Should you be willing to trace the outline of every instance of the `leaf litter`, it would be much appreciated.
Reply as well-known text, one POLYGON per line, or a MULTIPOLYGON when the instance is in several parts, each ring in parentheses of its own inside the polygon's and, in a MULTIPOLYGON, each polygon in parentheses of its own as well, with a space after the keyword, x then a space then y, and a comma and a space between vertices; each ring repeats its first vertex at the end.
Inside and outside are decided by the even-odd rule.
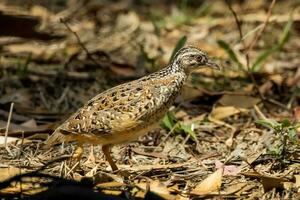
POLYGON ((235 2, 231 5, 242 25, 243 38, 239 38, 239 31, 234 17, 224 1, 204 2, 179 1, 170 5, 163 1, 154 3, 121 1, 113 3, 108 1, 92 2, 83 5, 81 1, 69 1, 63 6, 55 4, 34 4, 26 8, 17 3, 5 1, 0 3, 0 21, 13 22, 20 28, 20 23, 28 23, 27 29, 17 32, 7 28, 0 37, 1 49, 0 94, 0 196, 4 198, 11 196, 19 197, 20 193, 27 196, 48 195, 54 198, 58 190, 71 195, 67 188, 86 189, 89 195, 103 195, 107 198, 118 197, 125 199, 197 199, 201 198, 266 199, 293 199, 298 197, 300 165, 299 130, 299 55, 299 16, 296 3, 279 1, 272 7, 268 1, 235 2), (201 48, 223 65, 221 73, 205 69, 195 71, 172 109, 163 121, 160 129, 152 131, 147 135, 134 142, 113 147, 113 156, 124 175, 112 174, 99 147, 86 146, 83 158, 79 164, 72 165, 68 160, 75 149, 75 143, 64 143, 47 150, 42 150, 42 143, 63 120, 91 97, 98 93, 115 85, 137 78, 154 71, 167 64, 176 50, 185 44, 191 44, 201 48), (5 136, 11 102, 15 103, 12 113, 7 136, 5 136), (265 9, 272 8, 270 17, 265 9), (249 53, 247 48, 249 44, 253 45, 249 53), (4 146, 5 140, 10 151, 4 146), (256 36, 258 41, 252 44, 256 36))

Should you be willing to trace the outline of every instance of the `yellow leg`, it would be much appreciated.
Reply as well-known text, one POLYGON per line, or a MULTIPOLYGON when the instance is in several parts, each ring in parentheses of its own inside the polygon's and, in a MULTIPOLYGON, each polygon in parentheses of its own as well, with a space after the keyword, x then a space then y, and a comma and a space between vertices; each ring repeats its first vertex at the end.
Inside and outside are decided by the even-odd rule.
POLYGON ((111 167, 113 171, 117 171, 118 169, 118 168, 113 160, 111 156, 110 149, 110 145, 103 145, 102 148, 102 150, 105 156, 111 167))
POLYGON ((72 155, 70 164, 74 164, 72 163, 77 164, 75 163, 80 162, 81 159, 84 151, 83 146, 83 144, 82 143, 78 143, 76 148, 72 155))

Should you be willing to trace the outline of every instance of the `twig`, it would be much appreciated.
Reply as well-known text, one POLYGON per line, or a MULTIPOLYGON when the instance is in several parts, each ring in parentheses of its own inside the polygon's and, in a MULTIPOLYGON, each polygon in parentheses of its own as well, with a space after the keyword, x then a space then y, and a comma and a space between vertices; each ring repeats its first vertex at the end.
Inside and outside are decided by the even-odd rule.
POLYGON ((233 8, 232 8, 231 4, 229 0, 225 0, 226 3, 229 9, 232 13, 234 17, 239 33, 240 37, 240 41, 242 42, 244 49, 245 51, 246 49, 245 55, 246 61, 247 73, 251 80, 254 85, 254 87, 261 100, 264 105, 266 105, 265 98, 261 92, 260 93, 259 87, 255 78, 253 74, 250 69, 250 60, 249 53, 260 38, 266 27, 270 18, 272 9, 273 8, 276 1, 277 0, 273 0, 269 7, 266 19, 264 22, 262 29, 257 33, 252 41, 248 47, 246 47, 246 45, 243 39, 243 34, 240 20, 239 20, 237 15, 233 8))
POLYGON ((254 107, 254 108, 257 113, 259 117, 259 119, 266 120, 268 120, 267 116, 266 118, 265 116, 261 111, 255 104, 254 107))
POLYGON ((243 44, 243 46, 245 46, 244 41, 243 39, 242 41, 243 35, 241 25, 241 24, 240 20, 239 20, 237 15, 235 11, 233 9, 231 5, 230 0, 225 0, 226 3, 229 9, 233 15, 238 29, 240 37, 240 39, 243 44))
POLYGON ((60 97, 56 102, 57 107, 58 106, 62 103, 66 96, 69 91, 70 88, 67 86, 63 91, 62 95, 60 97))
POLYGON ((260 38, 265 30, 266 27, 268 23, 271 16, 271 13, 274 6, 276 2, 276 0, 272 0, 272 1, 268 9, 267 16, 263 24, 263 26, 261 30, 257 33, 247 48, 247 50, 246 54, 251 51, 254 46, 260 38))
POLYGON ((9 128, 12 114, 14 105, 13 101, 10 106, 10 109, 8 118, 5 134, 5 138, 4 143, 5 149, 10 153, 8 154, 13 155, 8 146, 7 145, 7 141, 9 128))
MULTIPOLYGON (((24 131, 22 131, 22 137, 21 144, 19 149, 18 158, 19 161, 21 160, 21 155, 23 147, 24 141, 24 131)), ((19 185, 20 189, 20 193, 22 196, 23 192, 23 189, 22 184, 23 186, 22 179, 20 179, 20 187, 19 185)), ((20 175, 22 174, 21 162, 19 162, 19 176, 20 175)))
POLYGON ((60 17, 60 22, 64 24, 67 29, 76 37, 78 43, 85 52, 86 53, 88 58, 96 65, 102 68, 104 67, 97 61, 97 60, 93 58, 91 54, 85 46, 80 39, 80 38, 76 32, 72 30, 70 26, 68 25, 66 21, 61 18, 60 17))

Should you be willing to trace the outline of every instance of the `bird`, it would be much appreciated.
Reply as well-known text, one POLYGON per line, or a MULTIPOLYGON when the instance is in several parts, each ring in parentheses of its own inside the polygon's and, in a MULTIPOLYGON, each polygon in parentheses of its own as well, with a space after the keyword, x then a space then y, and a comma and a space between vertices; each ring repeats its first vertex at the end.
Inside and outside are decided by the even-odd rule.
POLYGON ((211 60, 205 52, 196 47, 190 46, 180 48, 168 65, 160 70, 133 81, 121 84, 107 90, 95 96, 80 108, 64 122, 59 126, 55 130, 44 143, 48 148, 62 141, 77 141, 78 148, 83 148, 83 144, 102 145, 102 150, 113 171, 117 171, 118 168, 111 156, 110 150, 113 145, 130 142, 145 134, 159 126, 160 121, 171 106, 180 92, 189 75, 193 70, 204 67, 209 67, 220 70, 220 66, 211 60))

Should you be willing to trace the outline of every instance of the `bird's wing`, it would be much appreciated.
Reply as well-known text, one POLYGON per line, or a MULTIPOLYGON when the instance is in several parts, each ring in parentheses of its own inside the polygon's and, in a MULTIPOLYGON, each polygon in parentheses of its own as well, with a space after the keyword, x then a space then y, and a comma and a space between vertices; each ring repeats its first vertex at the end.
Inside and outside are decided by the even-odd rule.
POLYGON ((147 80, 143 82, 140 81, 130 85, 126 84, 127 85, 116 86, 119 88, 113 88, 97 96, 90 101, 82 108, 77 113, 77 114, 70 119, 66 121, 67 124, 66 129, 71 132, 86 133, 90 133, 98 135, 126 131, 138 126, 154 113, 156 113, 164 107, 168 106, 167 103, 172 95, 175 96, 174 91, 177 91, 176 84, 178 81, 179 73, 165 77, 160 78, 162 79, 147 80))
POLYGON ((144 79, 120 85, 110 89, 96 96, 81 108, 66 121, 56 129, 55 133, 58 132, 84 134, 107 135, 132 129, 138 126, 154 114, 160 111, 162 107, 166 107, 166 104, 172 95, 177 95, 173 92, 178 90, 178 79, 181 77, 179 73, 177 74, 169 75, 160 79, 144 79))

